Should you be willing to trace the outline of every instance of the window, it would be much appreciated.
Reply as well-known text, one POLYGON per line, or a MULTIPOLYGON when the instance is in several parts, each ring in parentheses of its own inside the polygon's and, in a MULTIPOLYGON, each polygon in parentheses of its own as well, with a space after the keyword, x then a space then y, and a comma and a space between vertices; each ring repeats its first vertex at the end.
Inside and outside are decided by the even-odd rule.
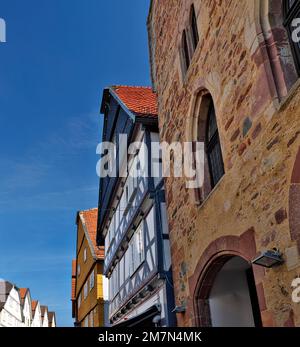
POLYGON ((81 268, 79 263, 77 266, 77 271, 79 277, 80 275, 81 268))
POLYGON ((115 228, 117 232, 120 222, 120 203, 119 203, 116 209, 115 216, 115 228))
POLYGON ((84 262, 86 262, 87 258, 87 250, 85 247, 84 252, 84 262))
POLYGON ((184 65, 184 67, 185 73, 188 69, 190 64, 190 60, 188 44, 186 30, 184 30, 182 36, 182 53, 184 65))
POLYGON ((78 299, 78 308, 80 308, 82 300, 82 296, 80 292, 78 299))
POLYGON ((124 277, 125 273, 124 268, 125 257, 123 256, 120 260, 119 272, 119 276, 120 280, 119 279, 120 288, 124 283, 124 277))
POLYGON ((206 137, 206 151, 208 162, 210 175, 211 185, 212 190, 222 177, 224 174, 224 167, 218 130, 214 105, 211 98, 208 114, 207 120, 206 137))
POLYGON ((90 276, 90 282, 89 280, 90 284, 90 289, 91 291, 94 287, 95 279, 95 270, 93 270, 90 276))
POLYGON ((115 297, 118 292, 119 288, 118 273, 119 264, 117 264, 112 273, 110 279, 109 277, 109 282, 110 300, 111 300, 115 297))
POLYGON ((196 13, 195 8, 193 4, 192 5, 190 9, 190 15, 188 21, 186 25, 186 29, 184 29, 182 33, 181 44, 181 64, 183 76, 184 76, 188 69, 190 65, 193 55, 194 52, 198 44, 199 40, 199 34, 196 13))
POLYGON ((114 295, 115 297, 119 290, 119 263, 118 263, 115 268, 114 271, 114 295))
POLYGON ((84 323, 84 327, 86 327, 86 329, 89 325, 89 316, 88 314, 85 318, 84 323))
POLYGON ((132 238, 128 248, 130 264, 129 263, 130 275, 131 275, 135 272, 144 260, 144 243, 143 230, 142 223, 134 234, 132 238))
POLYGON ((109 229, 109 243, 111 244, 114 239, 115 235, 115 222, 116 218, 115 213, 112 217, 112 218, 110 222, 109 229))
POLYGON ((284 25, 287 31, 290 40, 291 46, 295 61, 296 69, 297 67, 298 74, 300 74, 300 18, 300 1, 296 0, 283 0, 284 25))
POLYGON ((84 301, 87 297, 88 293, 88 281, 86 281, 84 285, 84 301))
POLYGON ((90 313, 90 325, 88 326, 93 327, 94 327, 94 312, 93 309, 90 313))
POLYGON ((136 252, 135 256, 136 262, 136 266, 138 267, 144 260, 144 241, 142 224, 141 224, 136 232, 135 236, 136 252))
POLYGON ((199 34, 198 30, 196 14, 194 5, 192 5, 191 8, 190 21, 191 31, 193 46, 194 50, 195 50, 199 41, 199 34))

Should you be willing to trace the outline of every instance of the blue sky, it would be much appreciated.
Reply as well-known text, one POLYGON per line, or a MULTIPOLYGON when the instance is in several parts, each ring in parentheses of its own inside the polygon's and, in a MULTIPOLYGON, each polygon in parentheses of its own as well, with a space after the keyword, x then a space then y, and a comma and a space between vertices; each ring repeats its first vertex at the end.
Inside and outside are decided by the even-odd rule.
POLYGON ((98 178, 95 170, 97 161, 96 148, 101 136, 101 119, 99 112, 102 91, 105 86, 113 84, 150 85, 146 23, 150 0, 25 0, 0 0, 0 17, 5 19, 7 27, 7 43, 0 45, 0 258, 0 278, 8 279, 21 287, 30 287, 32 295, 57 313, 59 326, 72 326, 70 297, 71 287, 71 260, 75 254, 76 229, 75 224, 76 211, 97 206, 98 178))

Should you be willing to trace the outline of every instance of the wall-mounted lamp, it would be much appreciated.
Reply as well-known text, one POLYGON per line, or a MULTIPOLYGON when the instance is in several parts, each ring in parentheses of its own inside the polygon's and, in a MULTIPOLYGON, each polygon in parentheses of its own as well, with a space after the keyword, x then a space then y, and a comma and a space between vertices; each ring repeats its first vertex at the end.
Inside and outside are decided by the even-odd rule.
POLYGON ((261 253, 258 257, 251 261, 254 264, 268 268, 269 268, 280 265, 285 261, 282 259, 282 255, 275 247, 273 250, 269 250, 261 253))

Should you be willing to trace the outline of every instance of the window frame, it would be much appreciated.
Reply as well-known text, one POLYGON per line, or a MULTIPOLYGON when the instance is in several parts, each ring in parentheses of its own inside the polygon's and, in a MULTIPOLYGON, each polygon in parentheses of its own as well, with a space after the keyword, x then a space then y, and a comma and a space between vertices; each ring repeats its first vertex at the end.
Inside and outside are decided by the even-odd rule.
POLYGON ((198 45, 200 39, 196 13, 194 4, 191 5, 190 16, 190 23, 191 35, 194 51, 195 51, 198 45))
POLYGON ((144 224, 143 226, 144 221, 142 220, 138 227, 136 229, 129 243, 129 245, 128 249, 130 258, 129 271, 129 276, 132 277, 145 261, 145 245, 144 228, 144 224))
POLYGON ((88 296, 89 290, 88 279, 84 284, 83 294, 84 300, 86 300, 88 296))
POLYGON ((94 268, 90 275, 89 282, 89 291, 91 291, 95 286, 95 270, 94 268))
POLYGON ((183 60, 184 68, 184 73, 185 75, 190 66, 191 62, 191 60, 189 48, 187 31, 185 28, 182 33, 181 46, 181 51, 183 60))
POLYGON ((211 186, 212 191, 218 183, 225 174, 224 163, 221 145, 218 128, 216 113, 213 100, 210 96, 211 99, 208 110, 206 121, 205 147, 206 155, 208 163, 210 180, 211 186), (212 162, 212 156, 213 150, 218 146, 220 153, 221 159, 221 163, 222 175, 217 179, 215 178, 216 172, 212 162), (212 115, 214 117, 215 125, 215 129, 212 135, 209 135, 211 122, 210 123, 212 115))
POLYGON ((82 301, 82 293, 80 292, 78 296, 78 310, 80 308, 82 301))

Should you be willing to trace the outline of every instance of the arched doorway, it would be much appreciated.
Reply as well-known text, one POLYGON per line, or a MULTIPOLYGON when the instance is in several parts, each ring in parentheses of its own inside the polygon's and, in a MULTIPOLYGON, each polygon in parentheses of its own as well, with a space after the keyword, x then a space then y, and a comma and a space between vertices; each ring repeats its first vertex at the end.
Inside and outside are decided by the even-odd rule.
POLYGON ((240 274, 243 267, 246 272, 248 289, 251 303, 252 315, 254 320, 255 326, 274 326, 268 317, 270 316, 267 310, 266 302, 264 292, 263 281, 265 274, 264 268, 256 265, 252 266, 251 261, 257 254, 255 238, 255 228, 251 227, 239 236, 230 235, 226 235, 212 241, 206 248, 198 261, 193 273, 189 278, 189 285, 191 296, 187 303, 187 310, 190 314, 187 318, 189 319, 188 323, 192 326, 197 327, 208 327, 213 326, 214 318, 212 322, 210 303, 210 295, 215 293, 212 288, 213 288, 219 273, 224 274, 221 270, 227 270, 237 262, 236 276, 240 274), (237 260, 232 260, 233 263, 228 263, 231 259, 237 258, 237 260), (224 267, 228 262, 227 267, 224 267))
POLYGON ((241 256, 233 254, 225 254, 214 259, 200 279, 195 299, 196 318, 196 325, 203 327, 207 326, 220 327, 262 327, 261 317, 254 276, 251 263, 242 258, 241 256))
POLYGON ((254 280, 252 267, 247 261, 240 257, 236 256, 232 257, 228 257, 216 276, 212 284, 208 297, 208 301, 210 313, 211 326, 220 327, 250 327, 261 326, 260 314, 254 280))

